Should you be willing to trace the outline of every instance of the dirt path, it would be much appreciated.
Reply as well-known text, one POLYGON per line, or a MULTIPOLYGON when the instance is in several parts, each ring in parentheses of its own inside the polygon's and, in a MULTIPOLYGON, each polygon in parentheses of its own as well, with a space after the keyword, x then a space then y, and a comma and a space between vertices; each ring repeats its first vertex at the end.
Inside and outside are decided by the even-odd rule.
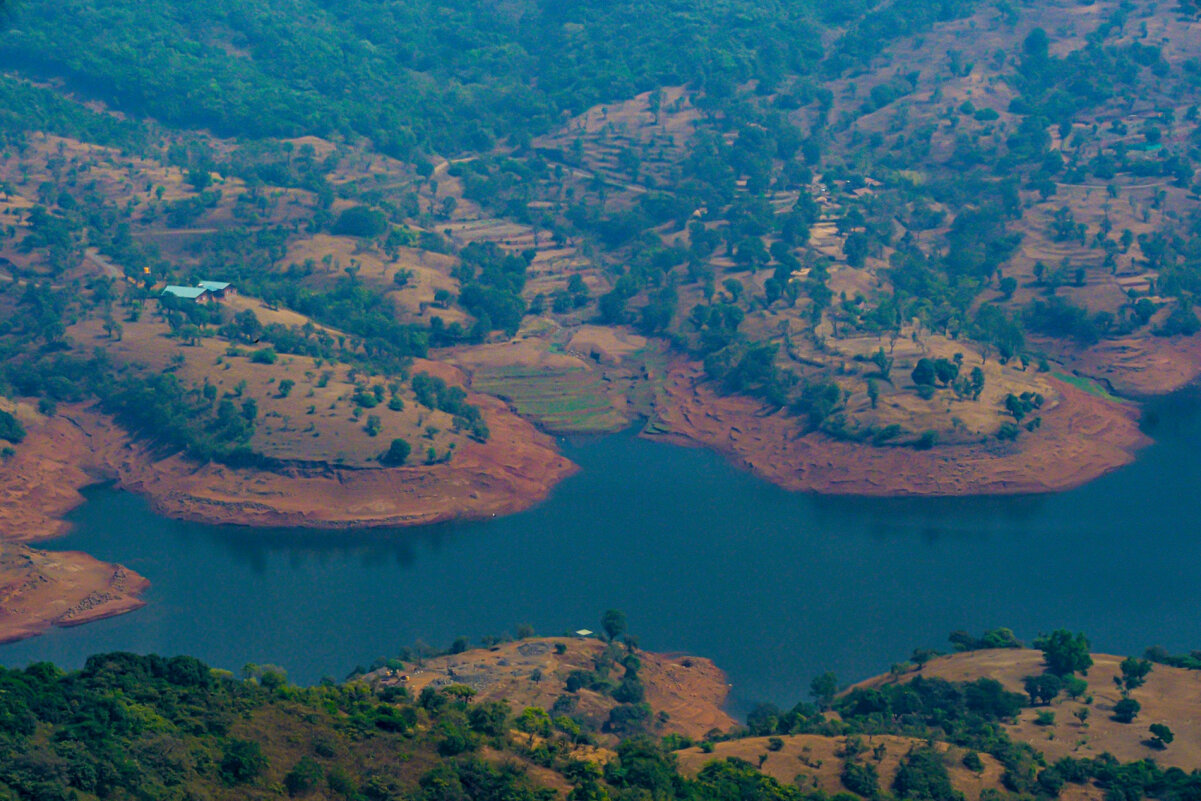
POLYGON ((114 265, 92 248, 85 252, 85 259, 101 269, 104 274, 108 277, 120 280, 124 275, 122 270, 114 265))

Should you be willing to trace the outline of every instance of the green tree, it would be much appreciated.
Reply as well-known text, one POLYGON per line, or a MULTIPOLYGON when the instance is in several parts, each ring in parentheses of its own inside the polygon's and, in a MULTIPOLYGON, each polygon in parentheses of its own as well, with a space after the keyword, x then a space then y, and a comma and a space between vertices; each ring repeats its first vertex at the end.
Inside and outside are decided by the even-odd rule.
POLYGON ((810 694, 822 709, 829 708, 833 701, 838 689, 837 679, 833 672, 827 671, 816 677, 810 683, 810 694))
POLYGON ((893 359, 887 355, 881 346, 872 356, 872 360, 878 370, 880 377, 887 381, 891 381, 890 375, 893 363, 893 359))
POLYGON ((935 384, 937 377, 934 360, 926 358, 920 358, 912 372, 911 377, 914 383, 919 386, 932 386, 935 384))
POLYGON ((293 797, 305 794, 315 789, 325 774, 320 764, 308 756, 304 756, 299 761, 285 777, 284 783, 289 795, 293 797))
POLYGON ((899 799, 912 799, 916 801, 962 801, 962 796, 953 789, 942 755, 935 748, 923 746, 912 750, 899 769, 893 783, 893 787, 899 799))
POLYGON ((1094 665, 1089 652, 1090 643, 1083 633, 1073 634, 1066 630, 1061 629, 1035 639, 1034 646, 1043 651, 1045 664, 1049 672, 1061 677, 1078 672, 1085 674, 1094 665))
POLYGON ((1029 694, 1032 705, 1042 704, 1047 705, 1059 694, 1063 687, 1063 680, 1058 676, 1052 673, 1045 673, 1037 675, 1026 676, 1024 680, 1025 691, 1029 694))
POLYGON ((506 703, 499 702, 483 702, 472 705, 468 710, 467 715, 469 724, 473 730, 486 736, 501 736, 506 732, 509 715, 509 709, 506 703))
POLYGON ((1120 664, 1121 678, 1115 677, 1115 682, 1127 692, 1133 691, 1144 684, 1152 669, 1152 664, 1149 660, 1132 657, 1127 657, 1120 664))
POLYGON ((1112 717, 1115 721, 1128 724, 1132 722, 1141 710, 1141 705, 1138 701, 1131 698, 1123 698, 1114 705, 1112 717))
POLYGON ((219 765, 219 775, 226 784, 233 785, 243 784, 253 781, 267 766, 267 761, 258 742, 234 739, 227 744, 219 765))
POLYGON ((26 437, 26 430, 19 420, 12 414, 4 410, 0 410, 0 439, 6 440, 15 444, 19 443, 26 437))
POLYGON ((546 710, 539 707, 526 707, 516 721, 516 725, 519 730, 531 734, 536 734, 542 736, 549 736, 552 722, 550 717, 546 710))
POLYGON ((941 358, 934 361, 934 368, 936 380, 943 385, 947 385, 958 376, 959 366, 956 362, 941 358))
POLYGON ((387 466, 399 466, 404 464, 407 460, 411 452, 411 445, 405 440, 401 438, 392 439, 389 449, 380 458, 380 462, 387 466))
POLYGON ((1157 723, 1151 725, 1149 729, 1152 739, 1151 741, 1152 747, 1162 750, 1174 740, 1174 734, 1166 724, 1157 723))
POLYGON ((374 238, 383 234, 388 228, 387 219, 383 212, 366 206, 356 206, 344 210, 339 216, 332 229, 333 234, 365 238, 374 238))
POLYGON ((970 382, 971 396, 974 401, 978 400, 985 386, 985 376, 983 371, 978 365, 972 368, 970 375, 970 382))
POLYGON ((879 795, 879 775, 874 765, 858 763, 848 758, 844 764, 840 778, 843 786, 853 793, 864 798, 873 799, 879 795))
POLYGON ((608 641, 612 642, 627 631, 627 622, 625 613, 619 610, 611 609, 606 611, 602 617, 601 623, 601 627, 608 641))
POLYGON ((948 638, 954 646, 956 651, 963 652, 978 650, 997 649, 1016 649, 1024 647, 1009 628, 1000 628, 987 631, 978 639, 966 631, 960 630, 951 633, 948 638))

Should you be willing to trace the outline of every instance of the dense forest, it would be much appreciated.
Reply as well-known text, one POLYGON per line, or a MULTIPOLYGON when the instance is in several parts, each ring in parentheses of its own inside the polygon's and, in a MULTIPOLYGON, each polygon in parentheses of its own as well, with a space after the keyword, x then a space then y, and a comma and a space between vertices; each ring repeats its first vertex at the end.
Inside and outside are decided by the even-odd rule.
MULTIPOLYGON (((486 151, 498 141, 522 142, 556 125, 564 115, 666 85, 688 84, 720 92, 765 72, 811 72, 822 57, 821 24, 852 21, 868 8, 866 3, 846 3, 836 8, 795 2, 751 3, 723 0, 684 7, 671 3, 553 3, 534 0, 504 5, 476 1, 450 8, 433 3, 305 2, 208 3, 201 6, 173 2, 97 4, 85 1, 35 3, 0 48, 0 59, 8 67, 57 79, 124 110, 186 128, 208 128, 223 136, 364 136, 384 152, 406 159, 417 149, 449 154, 486 151)), ((946 1, 884 11, 884 18, 864 20, 859 43, 850 42, 835 55, 850 58, 868 51, 875 36, 899 33, 895 23, 920 24, 920 19, 947 18, 967 5, 946 1)))

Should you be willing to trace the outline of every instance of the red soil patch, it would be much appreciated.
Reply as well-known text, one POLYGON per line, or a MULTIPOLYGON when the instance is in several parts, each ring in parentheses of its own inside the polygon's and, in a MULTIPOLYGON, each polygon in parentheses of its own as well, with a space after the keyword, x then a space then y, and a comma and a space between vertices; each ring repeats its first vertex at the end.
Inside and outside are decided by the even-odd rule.
POLYGON ((121 566, 102 562, 81 552, 43 552, 18 544, 0 543, 0 642, 7 642, 40 634, 53 625, 72 626, 113 616, 137 609, 146 604, 137 597, 150 586, 145 578, 121 566))
POLYGON ((1054 384, 1063 398, 1057 406, 1042 412, 1043 428, 1032 434, 1023 434, 1017 444, 996 442, 937 448, 925 452, 906 448, 880 448, 834 440, 819 433, 798 437, 800 422, 779 413, 766 415, 760 402, 740 396, 720 396, 703 383, 703 369, 694 363, 676 363, 664 383, 657 424, 669 440, 713 448, 752 472, 789 490, 828 494, 909 495, 1019 494, 1066 490, 1078 486, 1132 461, 1136 450, 1150 441, 1138 430, 1136 408, 1109 402, 1058 381, 1054 384))

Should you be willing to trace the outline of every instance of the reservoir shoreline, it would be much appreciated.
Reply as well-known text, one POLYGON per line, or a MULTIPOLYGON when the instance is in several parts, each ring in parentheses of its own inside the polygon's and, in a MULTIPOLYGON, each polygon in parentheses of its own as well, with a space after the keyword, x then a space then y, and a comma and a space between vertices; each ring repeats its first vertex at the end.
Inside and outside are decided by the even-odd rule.
MULTIPOLYGON (((462 451, 451 464, 399 469, 342 470, 325 466, 274 472, 192 464, 178 456, 157 454, 93 408, 75 405, 30 427, 29 439, 0 472, 0 641, 36 636, 52 626, 77 625, 141 608, 149 580, 117 563, 100 562, 83 552, 50 556, 28 544, 68 533, 65 516, 84 502, 82 489, 103 481, 146 498, 157 516, 203 524, 318 529, 391 528, 488 519, 527 510, 543 501, 555 486, 578 468, 555 447, 554 441, 492 397, 474 395, 484 406, 494 433, 490 443, 462 451)), ((993 442, 920 451, 907 448, 879 448, 834 440, 819 434, 795 437, 796 421, 781 414, 765 415, 753 399, 717 395, 702 385, 694 364, 678 363, 670 373, 654 423, 641 435, 648 439, 709 448, 738 468, 792 492, 869 497, 1017 495, 1071 490, 1129 463, 1150 441, 1138 427, 1139 411, 1133 404, 1110 402, 1062 382, 1055 382, 1062 399, 1043 415, 1044 428, 1013 443, 993 442)))
POLYGON ((88 501, 69 514, 72 533, 46 544, 47 552, 84 551, 107 562, 125 565, 154 582, 140 611, 2 646, 0 660, 12 666, 45 659, 71 668, 96 652, 187 653, 233 671, 247 662, 281 664, 302 684, 345 672, 420 641, 443 647, 461 635, 474 642, 525 623, 546 634, 593 627, 601 609, 624 609, 643 649, 703 654, 728 670, 732 708, 744 710, 762 699, 788 704, 805 695, 808 679, 828 669, 845 678, 871 675, 919 646, 945 650, 947 632, 1010 626, 1024 640, 1060 626, 1087 632, 1100 651, 1139 653, 1151 643, 1182 653, 1195 648, 1195 613, 1201 590, 1178 566, 1196 552, 1195 530, 1179 524, 1201 472, 1201 393, 1190 391, 1149 402, 1144 422, 1155 441, 1128 467, 1065 493, 1015 496, 874 498, 793 494, 738 469, 712 450, 674 447, 627 434, 560 440, 558 447, 581 470, 557 486, 545 502, 513 516, 412 528, 317 531, 298 527, 257 529, 205 525, 159 517, 143 497, 101 485, 84 491, 88 501))

